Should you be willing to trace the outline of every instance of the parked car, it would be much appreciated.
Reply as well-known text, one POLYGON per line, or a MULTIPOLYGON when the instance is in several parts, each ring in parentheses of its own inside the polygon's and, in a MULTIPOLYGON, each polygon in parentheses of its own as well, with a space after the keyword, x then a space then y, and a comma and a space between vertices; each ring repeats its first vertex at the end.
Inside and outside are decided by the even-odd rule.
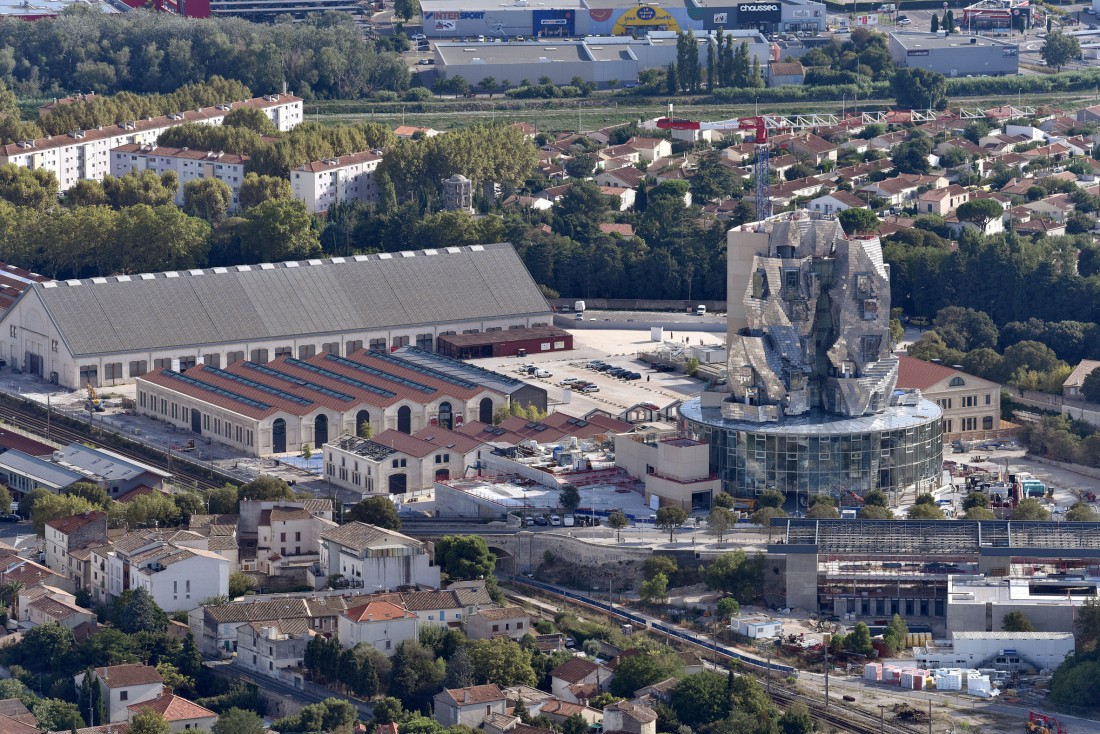
POLYGON ((571 377, 565 377, 557 383, 561 386, 568 386, 577 383, 582 382, 581 378, 571 377))
POLYGON ((418 34, 413 34, 410 38, 415 41, 426 40, 427 36, 421 33, 416 33, 418 34))
POLYGON ((16 514, 5 514, 0 516, 0 522, 19 522, 22 518, 16 514))
POLYGON ((600 360, 595 360, 588 363, 586 367, 590 369, 597 369, 602 366, 606 365, 607 363, 600 360))
POLYGON ((425 66, 430 65, 431 62, 430 59, 425 58, 418 61, 418 64, 421 65, 425 66))
POLYGON ((905 26, 911 24, 912 22, 907 16, 901 15, 897 17, 897 25, 905 26))
POLYGON ((536 516, 534 519, 535 524, 539 526, 548 526, 548 519, 544 516, 536 516))
POLYGON ((549 524, 552 526, 559 526, 563 523, 561 519, 558 515, 551 515, 549 519, 549 524))
POLYGON ((632 381, 641 379, 642 375, 637 372, 631 372, 623 378, 632 381))
POLYGON ((532 375, 537 378, 552 378, 552 373, 546 369, 538 368, 534 368, 531 372, 532 375))
POLYGON ((598 386, 593 384, 588 384, 581 388, 580 387, 580 392, 587 393, 593 393, 601 391, 598 386))

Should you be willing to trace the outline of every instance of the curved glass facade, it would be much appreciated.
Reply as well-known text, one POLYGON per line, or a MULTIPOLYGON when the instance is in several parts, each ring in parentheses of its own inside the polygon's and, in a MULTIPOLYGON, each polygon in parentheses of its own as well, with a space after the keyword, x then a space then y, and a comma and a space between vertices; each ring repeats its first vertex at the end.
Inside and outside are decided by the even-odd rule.
POLYGON ((726 490, 737 496, 752 496, 765 489, 776 489, 786 493, 839 495, 848 490, 861 495, 877 487, 896 498, 905 491, 931 489, 939 482, 942 466, 942 413, 935 404, 923 399, 916 406, 890 406, 883 414, 847 419, 816 412, 770 424, 724 421, 718 409, 702 409, 698 398, 684 403, 680 408, 682 431, 709 444, 711 469, 723 480, 726 490))

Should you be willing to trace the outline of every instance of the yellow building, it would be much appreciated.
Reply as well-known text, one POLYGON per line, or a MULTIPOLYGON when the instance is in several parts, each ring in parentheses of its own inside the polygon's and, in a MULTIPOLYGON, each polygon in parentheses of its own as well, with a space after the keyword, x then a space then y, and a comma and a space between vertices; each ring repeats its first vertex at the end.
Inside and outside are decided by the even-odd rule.
POLYGON ((945 442, 957 439, 969 440, 992 437, 1001 429, 1000 414, 1000 384, 966 373, 959 369, 903 355, 900 359, 899 373, 897 385, 898 389, 919 389, 925 399, 935 402, 943 412, 943 432, 945 442))

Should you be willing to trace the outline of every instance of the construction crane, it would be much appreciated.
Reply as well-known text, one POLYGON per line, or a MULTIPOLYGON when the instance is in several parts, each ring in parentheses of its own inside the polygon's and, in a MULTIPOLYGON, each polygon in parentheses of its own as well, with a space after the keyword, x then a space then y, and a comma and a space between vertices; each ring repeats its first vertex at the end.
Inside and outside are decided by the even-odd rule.
POLYGON ((766 117, 756 116, 713 122, 703 122, 672 117, 673 107, 670 103, 668 117, 658 119, 655 124, 659 129, 680 130, 735 129, 752 132, 754 137, 755 154, 753 174, 755 179, 756 221, 762 221, 771 216, 770 185, 770 158, 768 138, 768 127, 766 117))

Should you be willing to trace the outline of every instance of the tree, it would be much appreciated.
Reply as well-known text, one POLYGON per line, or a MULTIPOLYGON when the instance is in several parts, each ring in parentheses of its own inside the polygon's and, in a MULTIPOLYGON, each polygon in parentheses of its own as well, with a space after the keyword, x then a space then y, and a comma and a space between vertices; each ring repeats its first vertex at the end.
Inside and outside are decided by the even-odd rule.
POLYGON ((941 520, 946 518, 941 508, 935 504, 935 500, 931 495, 925 494, 917 497, 915 504, 910 507, 907 515, 909 519, 918 519, 941 520))
POLYGON ((30 169, 12 164, 0 165, 0 198, 10 202, 17 206, 43 210, 57 203, 59 183, 53 173, 45 169, 30 169))
POLYGON ((930 31, 934 34, 939 32, 939 19, 937 14, 933 13, 931 19, 930 31))
POLYGON ((671 505, 659 508, 656 514, 655 527, 669 532, 669 542, 672 542, 673 534, 675 530, 682 526, 689 516, 687 512, 678 506, 671 505))
POLYGON ((261 717, 254 712, 234 707, 220 714, 219 718, 211 730, 211 734, 264 734, 266 728, 261 717))
POLYGON ((81 497, 66 495, 48 495, 37 499, 33 506, 33 513, 32 518, 35 531, 37 535, 44 536, 44 528, 46 523, 52 520, 64 518, 98 510, 99 509, 81 497))
POLYGON ((346 521, 356 521, 382 528, 392 530, 399 530, 401 526, 401 521, 394 503, 386 496, 373 496, 362 500, 349 509, 345 516, 346 521))
POLYGON ((228 592, 230 598, 237 598, 245 595, 254 588, 254 582, 251 576, 242 572, 234 572, 229 575, 228 592))
POLYGON ((564 167, 567 174, 573 178, 586 178, 591 176, 596 166, 596 158, 591 154, 587 153, 583 153, 573 157, 565 162, 564 167))
MULTIPOLYGON (((40 728, 49 731, 73 731, 84 727, 85 723, 76 705, 70 702, 54 698, 44 698, 34 703, 32 710, 40 728)), ((129 726, 131 732, 134 728, 137 718, 136 715, 129 726)), ((155 734, 167 734, 168 729, 166 724, 163 731, 155 734)), ((139 732, 139 734, 151 734, 148 732, 139 732)))
POLYGON ((1050 514, 1036 498, 1025 498, 1020 501, 1010 514, 1009 518, 1012 520, 1023 521, 1050 521, 1050 514))
POLYGON ((0 485, 0 514, 8 514, 11 508, 12 500, 10 492, 6 486, 0 485))
POLYGON ((853 653, 870 657, 873 653, 873 649, 872 640, 868 626, 862 622, 858 622, 851 633, 845 636, 844 641, 845 649, 853 653))
POLYGON ((215 514, 233 514, 238 511, 239 495, 238 487, 231 485, 225 485, 225 486, 208 490, 204 493, 208 506, 208 512, 215 514))
POLYGON ((126 504, 123 515, 128 526, 133 527, 159 527, 177 524, 179 519, 179 509, 170 496, 157 492, 140 496, 126 504))
POLYGON ((244 128, 265 136, 275 136, 279 132, 268 114, 259 108, 242 106, 228 112, 223 119, 223 126, 244 128))
POLYGON ((1100 601, 1095 596, 1085 600, 1084 606, 1078 607, 1075 622, 1076 649, 1078 654, 1089 653, 1095 650, 1100 639, 1100 601))
POLYGON ((111 605, 109 617, 119 630, 127 634, 135 634, 143 631, 162 632, 168 627, 168 619, 166 613, 158 606, 149 593, 143 587, 131 590, 125 590, 111 605))
POLYGON ((1035 632, 1034 626, 1025 614, 1019 611, 1014 611, 1006 614, 1002 617, 1001 626, 1003 631, 1010 632, 1035 632))
POLYGON ((571 484, 566 484, 561 489, 559 495, 559 505, 564 509, 567 514, 573 514, 579 506, 581 499, 579 491, 575 485, 571 484))
POLYGON ((845 232, 850 235, 865 234, 877 231, 881 223, 876 215, 868 209, 852 207, 844 210, 838 214, 838 218, 845 232))
POLYGON ((874 489, 864 495, 864 507, 872 506, 889 507, 889 499, 885 492, 880 489, 874 489))
POLYGON ((795 700, 780 717, 778 721, 779 729, 782 734, 812 734, 814 727, 814 722, 805 704, 795 700))
POLYGON ((418 14, 418 8, 417 3, 413 0, 395 0, 394 9, 394 15, 407 20, 411 19, 418 14))
POLYGON ((708 534, 717 536, 720 544, 723 542, 725 534, 736 525, 737 519, 733 513, 728 509, 720 507, 714 507, 709 514, 707 522, 707 530, 708 534))
POLYGON ((404 706, 410 710, 417 710, 428 704, 432 697, 438 690, 446 674, 445 663, 417 641, 406 640, 398 644, 392 660, 392 667, 390 679, 390 691, 400 699, 404 706))
POLYGON ((991 509, 984 507, 972 507, 964 512, 964 518, 967 520, 993 520, 997 519, 995 513, 991 509))
POLYGON ((101 508, 105 508, 110 504, 110 500, 106 490, 99 485, 88 482, 77 482, 64 489, 61 494, 75 496, 83 498, 93 505, 101 508))
POLYGON ((839 519, 839 513, 836 507, 830 504, 818 503, 810 506, 805 516, 810 519, 839 519))
POLYGON ((618 510, 615 510, 609 514, 608 521, 608 526, 615 530, 617 535, 617 542, 621 542, 621 530, 625 528, 629 525, 629 520, 625 514, 618 510))
POLYGON ((228 185, 217 179, 211 178, 188 181, 184 186, 184 200, 183 209, 190 216, 201 218, 213 224, 217 224, 225 219, 232 203, 232 193, 228 185))
POLYGON ((1095 522, 1100 518, 1090 505, 1082 501, 1078 501, 1072 505, 1066 513, 1064 519, 1071 522, 1095 522))
POLYGON ((244 220, 237 228, 241 256, 250 262, 270 262, 303 259, 318 255, 321 251, 318 233, 312 226, 312 221, 303 201, 284 199, 268 199, 247 210, 244 220))
POLYGON ((717 615, 720 619, 725 620, 738 615, 740 610, 740 605, 738 601, 731 597, 724 597, 718 600, 716 607, 716 611, 717 615))
POLYGON ((1082 383, 1081 392, 1089 402, 1100 403, 1100 368, 1096 368, 1087 374, 1082 383))
POLYGON ((898 614, 895 614, 892 619, 883 635, 883 640, 894 654, 905 647, 909 631, 907 624, 898 614))
POLYGON ((674 96, 678 93, 679 82, 678 73, 676 65, 673 61, 667 66, 665 82, 667 92, 670 96, 674 96))
POLYGON ((274 176, 248 173, 242 181, 238 195, 241 210, 248 210, 270 200, 290 200, 293 196, 289 180, 274 176))
POLYGON ((82 179, 72 186, 64 193, 63 204, 69 207, 107 206, 107 198, 101 182, 88 179, 82 179))
POLYGON ((499 636, 488 640, 479 640, 469 643, 468 649, 476 681, 480 683, 495 683, 501 686, 525 685, 534 686, 538 681, 531 663, 531 652, 523 648, 516 642, 505 636, 499 636))
POLYGON ((1040 56, 1046 65, 1055 67, 1058 71, 1072 60, 1080 57, 1082 52, 1078 38, 1058 31, 1052 33, 1048 33, 1040 50, 1040 56))
POLYGON ((668 578, 662 573, 658 573, 652 578, 642 582, 640 589, 640 598, 644 603, 653 604, 659 604, 665 602, 668 596, 668 578))
POLYGON ((711 563, 704 567, 702 574, 703 580, 709 589, 726 593, 732 596, 742 604, 751 604, 762 587, 764 578, 764 557, 760 555, 749 557, 741 550, 718 554, 711 563))
POLYGON ((488 579, 492 576, 496 560, 496 556, 490 552, 483 537, 470 535, 447 535, 435 544, 435 561, 452 581, 465 580, 488 579))
POLYGON ((722 718, 728 712, 729 702, 726 676, 710 671, 705 671, 700 673, 683 676, 670 693, 669 704, 675 712, 678 719, 682 724, 696 728, 722 718))
POLYGON ((992 199, 975 199, 960 204, 956 211, 956 215, 960 221, 968 221, 976 224, 982 232, 985 232, 988 223, 1003 216, 1004 210, 1000 203, 992 199))
POLYGON ((682 660, 674 653, 664 654, 641 654, 624 657, 616 668, 609 689, 612 694, 626 698, 633 697, 635 691, 657 682, 682 675, 684 667, 682 660))
POLYGON ((164 686, 169 692, 178 693, 186 689, 193 689, 195 685, 195 680, 182 674, 176 666, 166 660, 162 660, 155 665, 157 671, 162 677, 164 686))
POLYGON ((294 495, 289 485, 284 480, 265 474, 239 487, 238 494, 240 500, 259 500, 263 501, 286 500, 294 500, 294 495))
POLYGON ((562 725, 562 734, 587 734, 589 727, 588 722, 578 713, 570 716, 562 725))
POLYGON ((766 506, 759 509, 751 515, 750 520, 752 523, 761 527, 770 527, 772 518, 778 518, 787 517, 786 512, 779 508, 766 506))
POLYGON ((759 497, 759 506, 773 508, 781 508, 785 501, 785 497, 783 493, 774 489, 768 489, 761 493, 759 497))
POLYGON ((919 68, 898 68, 891 81, 891 87, 899 107, 914 109, 926 109, 930 104, 933 109, 944 109, 947 103, 946 88, 946 78, 940 73, 919 68))
POLYGON ((103 188, 109 204, 116 209, 144 204, 153 207, 173 204, 179 185, 178 175, 173 171, 168 171, 158 176, 155 171, 148 169, 140 170, 134 169, 122 177, 105 176, 103 180, 103 188))
POLYGON ((949 9, 945 13, 943 26, 947 33, 955 33, 956 29, 954 19, 953 10, 949 9))
POLYGON ((498 87, 496 79, 491 76, 487 76, 480 81, 478 85, 481 89, 488 93, 490 100, 492 97, 493 93, 498 87))
POLYGON ((46 670, 64 665, 71 654, 75 641, 72 631, 56 623, 48 623, 33 628, 25 633, 20 646, 25 666, 33 670, 46 670))

